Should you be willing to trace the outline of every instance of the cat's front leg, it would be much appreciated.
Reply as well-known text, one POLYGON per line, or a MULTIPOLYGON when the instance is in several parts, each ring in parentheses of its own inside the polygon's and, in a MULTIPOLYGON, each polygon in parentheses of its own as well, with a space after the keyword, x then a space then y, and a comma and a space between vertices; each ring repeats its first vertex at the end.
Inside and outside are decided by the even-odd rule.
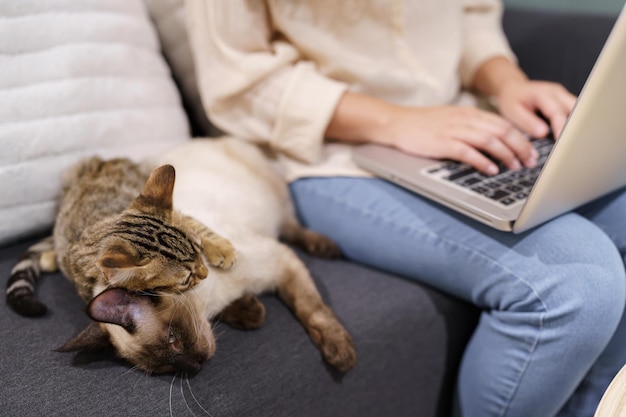
POLYGON ((306 267, 290 249, 283 245, 282 250, 278 257, 283 262, 281 275, 277 286, 279 296, 292 310, 297 318, 307 331, 311 339, 318 348, 326 361, 336 369, 342 372, 347 372, 355 366, 357 358, 355 348, 351 337, 330 308, 325 304, 314 283, 306 267))
POLYGON ((189 216, 185 216, 184 220, 188 229, 194 234, 199 237, 203 252, 210 266, 222 269, 229 269, 236 262, 236 251, 231 242, 227 239, 214 232, 204 225, 195 219, 189 216))

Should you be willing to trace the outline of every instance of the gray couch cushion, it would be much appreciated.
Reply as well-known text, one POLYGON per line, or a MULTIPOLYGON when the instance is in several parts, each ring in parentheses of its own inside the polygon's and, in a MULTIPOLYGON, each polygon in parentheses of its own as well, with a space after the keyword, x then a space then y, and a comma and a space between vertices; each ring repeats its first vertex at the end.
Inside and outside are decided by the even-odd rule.
MULTIPOLYGON (((300 325, 282 303, 270 294, 262 298, 268 310, 266 324, 257 331, 237 331, 218 323, 217 355, 196 375, 186 380, 170 376, 147 376, 116 359, 100 355, 79 358, 85 363, 73 365, 72 355, 52 351, 88 323, 83 305, 69 282, 59 274, 43 276, 39 290, 40 298, 49 306, 50 312, 41 319, 23 318, 10 311, 4 302, 0 307, 0 376, 3 382, 0 386, 1 411, 3 416, 99 416, 170 415, 170 400, 173 415, 187 415, 187 405, 198 415, 204 415, 200 405, 214 416, 414 416, 447 415, 451 388, 462 349, 475 323, 476 311, 466 305, 410 282, 340 260, 328 261, 301 255, 311 269, 323 296, 352 334, 358 351, 358 365, 343 377, 328 368, 300 325)), ((0 249, 0 285, 5 286, 11 267, 28 244, 24 243, 0 249)))

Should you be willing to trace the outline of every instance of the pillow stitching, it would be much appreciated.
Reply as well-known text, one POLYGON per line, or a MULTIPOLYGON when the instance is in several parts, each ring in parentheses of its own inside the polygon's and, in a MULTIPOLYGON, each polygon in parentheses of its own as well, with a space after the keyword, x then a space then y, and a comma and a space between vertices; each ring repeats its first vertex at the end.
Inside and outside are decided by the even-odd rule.
POLYGON ((107 40, 102 40, 98 41, 94 40, 85 40, 87 41, 65 42, 48 47, 44 47, 16 53, 4 52, 0 51, 0 56, 12 57, 16 57, 30 54, 34 54, 60 47, 64 47, 70 45, 92 45, 96 48, 104 44, 125 45, 148 51, 157 55, 162 56, 160 49, 154 46, 137 43, 107 40))
POLYGON ((171 75, 168 71, 167 73, 153 74, 106 74, 102 75, 98 74, 80 75, 74 75, 62 78, 56 78, 38 81, 33 81, 27 84, 17 85, 11 85, 3 87, 0 87, 0 91, 15 90, 23 89, 31 87, 40 87, 44 85, 76 80, 84 81, 89 79, 102 80, 110 79, 121 80, 126 78, 135 79, 154 79, 170 81, 171 79, 171 75))

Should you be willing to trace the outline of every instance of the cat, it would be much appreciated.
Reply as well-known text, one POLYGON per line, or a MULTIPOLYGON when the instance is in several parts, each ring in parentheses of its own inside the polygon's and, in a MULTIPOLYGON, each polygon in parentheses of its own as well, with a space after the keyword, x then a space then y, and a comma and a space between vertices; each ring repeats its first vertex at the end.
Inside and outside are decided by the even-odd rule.
POLYGON ((255 295, 274 289, 303 325, 327 362, 342 373, 352 369, 356 363, 356 352, 351 337, 322 299, 305 266, 291 249, 279 241, 278 237, 318 255, 332 257, 340 253, 332 241, 301 226, 297 221, 286 184, 271 165, 261 149, 255 146, 233 138, 216 139, 196 139, 149 163, 153 167, 175 165, 177 178, 172 198, 177 209, 197 220, 228 240, 235 247, 237 260, 228 270, 211 267, 209 276, 192 289, 177 293, 154 293, 150 291, 131 291, 126 288, 101 287, 88 303, 87 312, 94 322, 59 349, 64 352, 75 351, 81 352, 113 348, 116 354, 147 373, 197 372, 215 352, 215 340, 210 320, 220 319, 235 327, 254 328, 261 326, 265 316, 264 307, 255 295))
POLYGON ((107 161, 94 157, 80 162, 66 173, 52 237, 48 237, 30 248, 13 268, 7 286, 6 301, 15 311, 26 316, 44 315, 48 308, 35 297, 34 287, 41 272, 52 272, 59 268, 75 285, 80 296, 87 302, 104 289, 110 287, 122 287, 130 290, 182 292, 192 288, 208 275, 205 258, 211 266, 228 269, 235 261, 235 250, 229 242, 192 218, 172 209, 172 192, 174 184, 174 171, 172 167, 162 167, 151 172, 127 159, 120 158, 107 161))

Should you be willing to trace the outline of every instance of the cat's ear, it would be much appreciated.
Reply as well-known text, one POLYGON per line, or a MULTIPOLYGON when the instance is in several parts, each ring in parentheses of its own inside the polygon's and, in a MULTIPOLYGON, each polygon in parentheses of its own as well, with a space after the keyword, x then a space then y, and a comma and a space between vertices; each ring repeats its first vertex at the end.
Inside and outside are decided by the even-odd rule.
POLYGON ((156 208, 162 210, 171 211, 173 206, 173 194, 175 179, 175 168, 171 165, 163 165, 153 170, 150 175, 140 195, 133 204, 134 207, 140 209, 147 206, 156 208))
POLYGON ((123 282, 134 275, 135 268, 142 265, 135 255, 125 248, 121 246, 116 245, 107 248, 101 253, 96 263, 97 266, 104 275, 107 281, 110 286, 121 286, 123 282))
POLYGON ((108 350, 112 347, 107 333, 103 331, 98 323, 91 322, 86 328, 55 351, 62 352, 87 351, 91 352, 108 350))
POLYGON ((121 288, 112 288, 104 291, 96 296, 89 304, 87 308, 87 313, 90 318, 98 322, 109 323, 119 325, 131 333, 136 329, 138 323, 148 311, 150 306, 149 296, 145 295, 140 295, 121 288))

